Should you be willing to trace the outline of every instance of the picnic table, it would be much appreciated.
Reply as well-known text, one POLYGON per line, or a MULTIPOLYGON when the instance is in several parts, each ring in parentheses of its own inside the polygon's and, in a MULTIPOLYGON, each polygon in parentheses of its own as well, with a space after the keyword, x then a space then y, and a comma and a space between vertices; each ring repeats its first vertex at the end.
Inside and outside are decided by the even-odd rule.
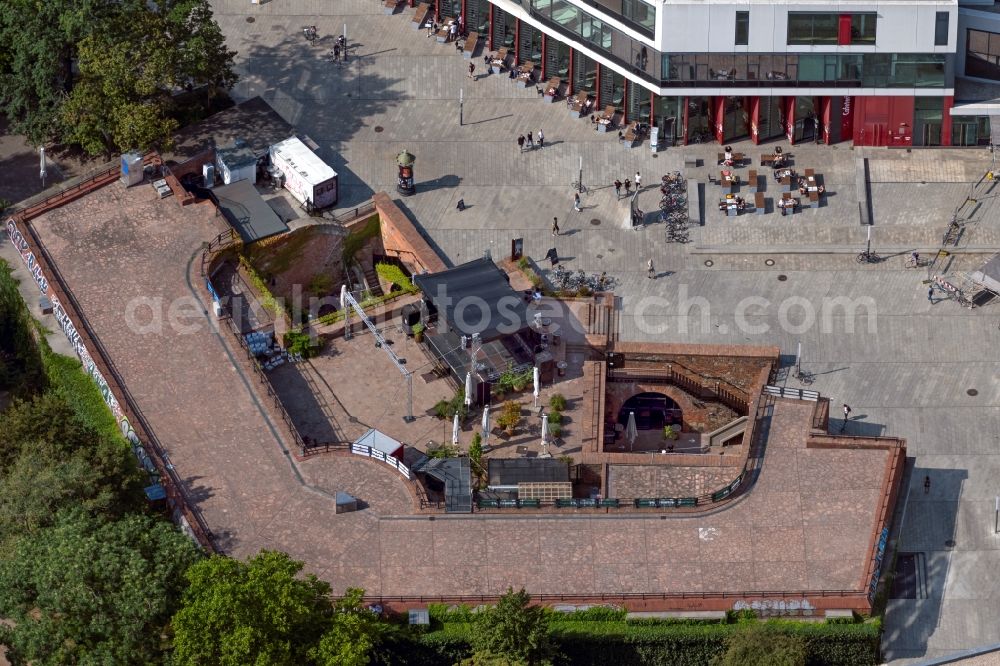
POLYGON ((517 76, 517 85, 522 88, 526 88, 529 84, 533 83, 533 76, 536 65, 530 61, 521 64, 518 70, 519 72, 517 76))
MULTIPOLYGON (((744 153, 734 152, 731 155, 731 161, 732 163, 727 166, 736 166, 742 163, 744 159, 744 153)), ((725 153, 717 153, 717 161, 720 165, 726 163, 725 157, 725 153)))
POLYGON ((559 93, 562 82, 560 77, 556 76, 551 78, 546 84, 543 96, 543 100, 549 103, 553 102, 559 93))
POLYGON ((496 53, 491 60, 491 70, 493 74, 500 74, 506 65, 506 61, 508 57, 508 51, 507 47, 501 47, 496 53))
POLYGON ((733 189, 739 182, 739 175, 727 170, 722 170, 720 173, 719 183, 724 193, 731 193, 733 189))

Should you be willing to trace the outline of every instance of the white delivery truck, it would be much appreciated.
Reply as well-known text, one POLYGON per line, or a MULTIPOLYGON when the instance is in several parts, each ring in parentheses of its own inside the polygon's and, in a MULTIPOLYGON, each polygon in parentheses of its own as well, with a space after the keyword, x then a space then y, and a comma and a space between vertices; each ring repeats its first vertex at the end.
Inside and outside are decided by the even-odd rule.
POLYGON ((338 178, 336 172, 295 136, 270 146, 269 152, 271 163, 284 175, 284 186, 298 201, 313 209, 322 209, 336 204, 338 199, 338 178))

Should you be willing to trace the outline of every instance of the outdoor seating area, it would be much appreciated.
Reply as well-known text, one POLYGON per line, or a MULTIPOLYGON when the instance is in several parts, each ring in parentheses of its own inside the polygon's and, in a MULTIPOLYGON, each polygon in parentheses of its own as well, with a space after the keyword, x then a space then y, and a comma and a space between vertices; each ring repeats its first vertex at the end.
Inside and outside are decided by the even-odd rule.
POLYGON ((478 46, 479 36, 477 32, 471 32, 465 39, 462 48, 463 57, 467 59, 472 58, 478 46))
POLYGON ((799 211, 804 204, 812 208, 820 208, 826 189, 821 177, 813 168, 803 169, 800 174, 792 166, 791 156, 778 147, 771 154, 760 154, 760 166, 773 168, 769 178, 758 169, 749 169, 745 179, 735 170, 750 163, 743 153, 734 152, 728 145, 723 152, 718 154, 719 165, 723 167, 719 172, 718 181, 710 175, 709 180, 719 186, 722 195, 718 201, 718 210, 728 217, 735 217, 745 212, 752 211, 759 215, 769 212, 766 194, 769 187, 779 195, 774 198, 774 208, 784 216, 799 211), (741 190, 750 196, 741 196, 741 190))
POLYGON ((543 93, 543 100, 548 103, 552 103, 560 94, 562 83, 562 79, 557 76, 550 79, 545 86, 543 93))
MULTIPOLYGON (((593 107, 593 101, 586 91, 580 91, 573 97, 567 100, 567 104, 571 117, 580 118, 589 114, 593 107)), ((597 122, 595 118, 593 122, 597 122)))
POLYGON ((495 52, 490 59, 490 66, 492 74, 500 74, 506 66, 506 65, 509 54, 507 47, 502 47, 495 52))
POLYGON ((534 83, 534 71, 536 66, 532 61, 527 61, 519 66, 516 78, 517 85, 522 88, 525 88, 534 83))

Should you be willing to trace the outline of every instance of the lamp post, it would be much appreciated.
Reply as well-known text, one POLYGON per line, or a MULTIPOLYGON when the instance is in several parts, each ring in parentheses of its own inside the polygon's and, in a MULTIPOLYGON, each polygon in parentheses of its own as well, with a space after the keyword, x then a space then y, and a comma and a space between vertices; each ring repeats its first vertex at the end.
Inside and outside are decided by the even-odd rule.
POLYGON ((40 146, 39 150, 40 158, 40 177, 42 184, 42 188, 45 189, 45 182, 47 174, 46 163, 45 148, 40 146))
POLYGON ((464 122, 464 90, 460 88, 459 103, 459 114, 460 126, 463 126, 464 122))

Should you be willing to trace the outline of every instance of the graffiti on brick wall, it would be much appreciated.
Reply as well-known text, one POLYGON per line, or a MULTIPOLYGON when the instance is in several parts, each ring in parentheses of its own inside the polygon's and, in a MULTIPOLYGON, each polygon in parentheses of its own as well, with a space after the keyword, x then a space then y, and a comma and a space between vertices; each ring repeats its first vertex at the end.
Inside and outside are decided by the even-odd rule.
POLYGON ((139 438, 83 341, 71 319, 55 293, 49 293, 49 284, 42 272, 39 264, 13 219, 9 219, 6 224, 7 235, 17 250, 40 290, 51 301, 55 318, 64 334, 73 347, 79 358, 85 371, 91 376, 98 386, 104 400, 118 423, 123 435, 128 441, 141 466, 147 471, 153 483, 159 483, 159 473, 155 465, 146 452, 139 438))
POLYGON ((888 527, 884 527, 881 532, 879 540, 876 545, 875 556, 875 567, 869 585, 869 589, 868 596, 869 602, 873 602, 877 592, 882 563, 883 563, 889 532, 888 527))
POLYGON ((763 599, 737 600, 733 605, 733 611, 751 610, 759 614, 786 614, 791 612, 795 612, 810 615, 815 608, 805 597, 800 599, 763 599))
POLYGON ((9 219, 6 226, 8 236, 12 243, 12 246, 17 250, 42 294, 47 294, 49 287, 48 283, 43 274, 41 268, 37 263, 33 254, 30 250, 27 242, 17 227, 13 219, 9 219))

